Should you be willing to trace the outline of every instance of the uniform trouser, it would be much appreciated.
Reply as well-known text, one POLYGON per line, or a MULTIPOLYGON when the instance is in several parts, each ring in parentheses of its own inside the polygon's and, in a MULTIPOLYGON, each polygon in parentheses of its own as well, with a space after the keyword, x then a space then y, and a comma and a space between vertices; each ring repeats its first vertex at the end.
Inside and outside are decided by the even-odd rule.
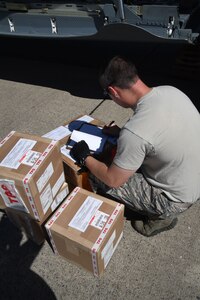
POLYGON ((142 215, 146 216, 150 218, 161 219, 171 218, 175 217, 190 207, 192 203, 175 202, 171 200, 165 195, 163 191, 158 188, 156 188, 149 184, 141 173, 135 173, 127 182, 118 188, 111 188, 106 185, 94 176, 95 175, 90 174, 89 178, 91 186, 94 192, 98 194, 98 190, 106 196, 110 196, 115 199, 123 203, 134 211, 142 215))

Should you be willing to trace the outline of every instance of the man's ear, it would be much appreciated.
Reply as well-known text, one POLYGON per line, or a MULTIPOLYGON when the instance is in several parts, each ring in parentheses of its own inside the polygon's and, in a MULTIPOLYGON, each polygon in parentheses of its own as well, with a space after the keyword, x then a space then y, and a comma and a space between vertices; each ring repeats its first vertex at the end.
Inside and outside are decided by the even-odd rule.
POLYGON ((108 88, 109 95, 110 94, 116 98, 120 98, 119 97, 117 90, 114 88, 116 87, 110 86, 108 88))

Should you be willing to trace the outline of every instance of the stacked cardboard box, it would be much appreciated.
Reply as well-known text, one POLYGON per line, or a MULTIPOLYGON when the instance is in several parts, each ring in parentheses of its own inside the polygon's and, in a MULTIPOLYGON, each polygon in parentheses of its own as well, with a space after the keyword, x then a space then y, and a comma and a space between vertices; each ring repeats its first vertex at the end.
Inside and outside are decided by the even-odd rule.
MULTIPOLYGON (((0 146, 0 182, 1 208, 5 209, 10 211, 9 216, 13 215, 15 211, 19 216, 18 220, 22 220, 30 218, 36 221, 39 227, 49 217, 56 208, 58 203, 58 194, 65 180, 64 172, 59 143, 46 138, 12 131, 8 136, 1 141, 0 146)), ((16 225, 20 223, 17 220, 16 225)))
MULTIPOLYGON (((45 241, 47 237, 46 231, 44 226, 48 219, 45 218, 43 221, 37 221, 32 217, 28 214, 22 211, 18 210, 9 207, 5 207, 5 211, 9 219, 16 227, 25 232, 26 236, 37 244, 39 245, 45 241)), ((53 203, 55 210, 59 205, 66 197, 69 193, 68 187, 67 183, 64 183, 55 198, 53 203)))
POLYGON ((46 224, 45 224, 54 252, 82 267, 96 276, 101 275, 104 271, 114 252, 123 234, 124 217, 124 205, 118 203, 93 193, 81 188, 77 187, 72 192, 56 211, 46 224))
POLYGON ((2 197, 0 193, 0 209, 5 209, 6 207, 2 197))

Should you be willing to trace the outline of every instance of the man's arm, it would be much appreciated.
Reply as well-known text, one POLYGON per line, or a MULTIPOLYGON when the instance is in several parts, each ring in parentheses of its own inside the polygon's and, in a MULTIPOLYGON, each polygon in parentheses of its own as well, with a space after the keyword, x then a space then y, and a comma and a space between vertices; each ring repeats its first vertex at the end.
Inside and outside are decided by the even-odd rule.
POLYGON ((120 186, 126 182, 129 178, 131 176, 134 174, 134 171, 126 170, 121 168, 114 164, 112 164, 108 167, 103 163, 97 160, 93 157, 92 156, 88 156, 85 160, 85 164, 91 173, 103 182, 110 187, 118 188, 120 186))
POLYGON ((76 143, 71 150, 70 153, 80 166, 86 166, 92 174, 107 185, 111 187, 117 188, 126 182, 129 178, 131 176, 134 174, 134 171, 127 170, 119 167, 113 163, 108 167, 107 165, 91 156, 89 148, 86 142, 82 140, 82 141, 76 143))

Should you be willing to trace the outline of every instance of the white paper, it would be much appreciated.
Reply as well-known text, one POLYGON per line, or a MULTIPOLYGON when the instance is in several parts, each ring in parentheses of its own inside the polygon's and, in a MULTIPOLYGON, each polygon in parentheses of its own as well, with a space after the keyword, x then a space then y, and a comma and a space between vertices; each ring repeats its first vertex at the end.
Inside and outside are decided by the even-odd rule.
POLYGON ((53 201, 52 193, 50 184, 48 184, 46 188, 44 190, 40 196, 41 203, 44 214, 46 214, 46 213, 50 206, 53 201))
POLYGON ((62 172, 62 173, 52 188, 52 191, 53 199, 61 187, 65 180, 64 172, 62 172))
POLYGON ((23 164, 30 166, 33 166, 37 160, 38 160, 41 155, 41 154, 42 153, 38 152, 32 150, 28 150, 23 157, 20 162, 23 164))
POLYGON ((105 256, 104 257, 104 267, 105 269, 108 264, 112 256, 114 251, 113 244, 111 244, 110 247, 107 252, 105 256))
POLYGON ((88 123, 94 120, 95 119, 90 116, 86 115, 85 115, 81 117, 76 120, 83 121, 88 122, 88 123))
POLYGON ((54 211, 61 202, 65 199, 69 192, 68 186, 66 186, 66 188, 57 195, 51 206, 51 210, 54 211))
POLYGON ((50 178, 53 174, 54 171, 52 162, 51 162, 40 177, 37 181, 36 183, 38 188, 38 190, 40 193, 50 178))
POLYGON ((113 243, 115 239, 116 235, 116 231, 114 229, 114 231, 106 244, 103 249, 101 253, 101 256, 102 260, 105 256, 105 254, 106 256, 108 251, 109 253, 110 248, 113 248, 113 243))
POLYGON ((106 223, 108 219, 109 215, 105 213, 98 210, 97 210, 92 221, 90 225, 94 226, 94 227, 99 229, 102 230, 106 223))
POLYGON ((109 262, 119 243, 123 235, 123 232, 122 232, 119 237, 114 247, 112 242, 112 244, 111 244, 109 249, 107 253, 104 257, 104 269, 105 269, 109 262))
POLYGON ((101 137, 96 136, 82 132, 75 130, 74 129, 71 135, 71 140, 76 141, 74 142, 78 142, 82 140, 83 140, 88 144, 89 148, 91 151, 95 151, 100 148, 101 143, 102 139, 101 137))
POLYGON ((79 209, 71 221, 70 220, 69 226, 74 228, 82 232, 85 232, 91 221, 96 212, 99 208, 103 202, 103 201, 100 200, 90 196, 88 196, 79 209))
POLYGON ((60 140, 67 136, 71 134, 71 131, 67 128, 69 127, 60 126, 59 127, 49 132, 42 136, 44 137, 55 140, 60 140))
POLYGON ((62 149, 60 149, 62 154, 69 158, 73 161, 75 162, 75 161, 70 154, 70 149, 66 149, 66 146, 65 145, 60 148, 62 149))
MULTIPOLYGON (((89 123, 95 119, 87 115, 85 115, 73 121, 78 121, 76 120, 81 121, 88 123, 89 123)), ((69 131, 69 124, 65 125, 65 129, 66 127, 69 131)))
POLYGON ((21 162, 21 160, 27 151, 33 148, 36 143, 36 141, 27 139, 20 138, 18 141, 15 145, 1 162, 0 165, 0 166, 16 169, 20 166, 21 162))

